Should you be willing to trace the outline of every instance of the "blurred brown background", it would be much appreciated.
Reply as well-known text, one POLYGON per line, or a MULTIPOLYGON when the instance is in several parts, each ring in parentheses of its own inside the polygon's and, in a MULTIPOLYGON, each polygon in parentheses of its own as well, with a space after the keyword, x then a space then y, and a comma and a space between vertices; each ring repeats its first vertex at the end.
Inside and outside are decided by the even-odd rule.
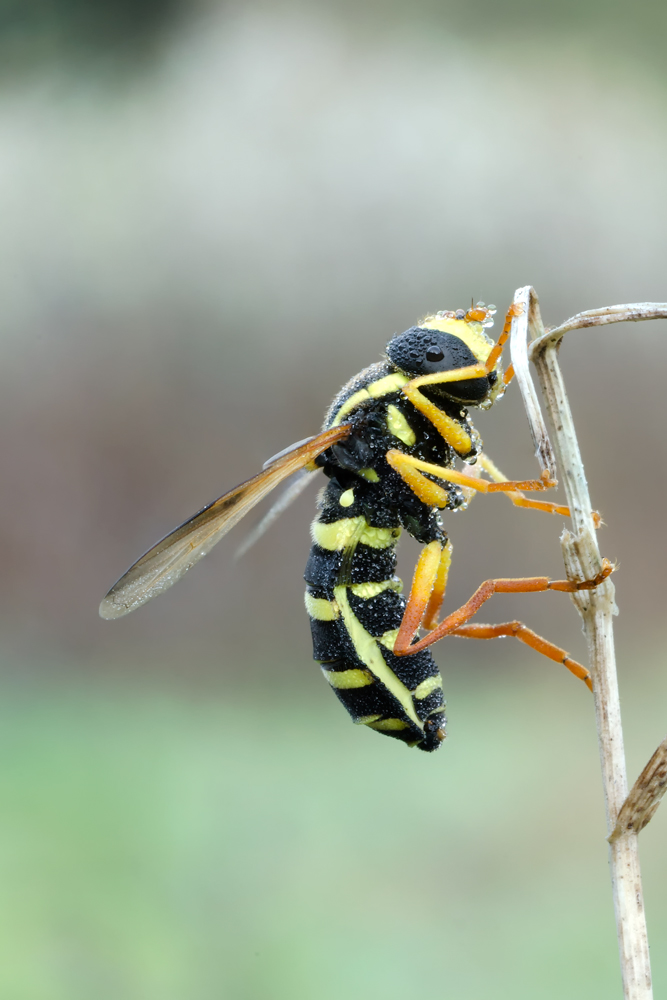
MULTIPOLYGON (((387 339, 431 311, 483 299, 505 310, 517 285, 534 284, 548 324, 584 309, 620 302, 667 300, 665 8, 663 4, 434 2, 209 3, 0 0, 0 292, 2 304, 2 671, 7 733, 2 761, 7 816, 0 854, 8 874, 4 995, 29 998, 82 997, 399 997, 408 988, 448 996, 607 997, 617 984, 592 712, 583 687, 511 644, 442 644, 438 654, 450 703, 452 740, 432 761, 348 726, 312 663, 301 589, 315 491, 301 498, 266 539, 239 563, 232 558, 240 529, 174 590, 127 619, 109 624, 96 617, 99 598, 138 555, 186 516, 254 472, 277 450, 320 429, 324 409, 343 381, 379 356, 387 339), (330 870, 347 869, 361 838, 365 851, 347 884, 328 884, 330 870), (420 857, 426 841, 428 859, 396 874, 397 857, 420 857), (361 941, 350 928, 371 927, 361 941)), ((621 564, 617 576, 619 662, 632 778, 664 735, 664 525, 667 323, 570 333, 562 357, 595 505, 604 515, 601 550, 621 564)), ((562 523, 486 497, 449 520, 455 553, 450 608, 489 576, 562 573, 558 536, 562 523)), ((493 459, 512 477, 537 471, 516 388, 477 423, 493 459)), ((488 619, 519 617, 581 658, 586 655, 577 617, 566 597, 499 598, 488 619)), ((664 818, 659 813, 645 838, 647 893, 657 984, 665 983, 664 818)), ((402 573, 409 577, 416 548, 403 543, 402 573)))

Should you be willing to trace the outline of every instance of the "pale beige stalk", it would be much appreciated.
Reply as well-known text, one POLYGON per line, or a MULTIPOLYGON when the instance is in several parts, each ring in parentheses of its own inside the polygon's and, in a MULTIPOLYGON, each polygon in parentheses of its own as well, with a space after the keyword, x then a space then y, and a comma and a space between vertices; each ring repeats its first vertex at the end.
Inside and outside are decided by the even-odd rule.
MULTIPOLYGON (((572 530, 564 530, 561 541, 567 577, 574 580, 590 579, 600 571, 602 563, 597 542, 587 482, 556 350, 565 332, 614 322, 667 318, 667 303, 649 303, 613 306, 581 313, 547 333, 542 324, 537 295, 530 286, 517 290, 514 301, 523 305, 523 314, 513 319, 511 343, 512 357, 540 462, 553 475, 555 466, 548 435, 528 368, 529 356, 536 366, 546 406, 554 431, 556 460, 572 516, 572 530), (533 340, 528 346, 528 332, 533 340)), ((638 854, 637 829, 630 826, 616 832, 616 824, 628 791, 613 636, 614 588, 610 578, 594 591, 581 591, 571 596, 582 618, 589 651, 589 666, 593 679, 595 708, 607 819, 610 866, 625 1000, 652 1000, 652 990, 648 942, 638 854)))

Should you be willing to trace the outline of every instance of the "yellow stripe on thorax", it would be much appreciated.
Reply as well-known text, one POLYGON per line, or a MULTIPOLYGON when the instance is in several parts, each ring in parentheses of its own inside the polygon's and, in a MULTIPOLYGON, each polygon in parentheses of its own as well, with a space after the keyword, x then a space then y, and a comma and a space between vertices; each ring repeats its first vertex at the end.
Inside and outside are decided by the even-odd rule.
POLYGON ((367 524, 362 516, 354 518, 344 518, 330 524, 325 524, 319 521, 314 521, 311 527, 312 540, 321 547, 330 551, 338 551, 349 547, 353 544, 361 543, 377 549, 382 549, 394 546, 401 532, 401 528, 383 528, 373 527, 367 524))
POLYGON ((397 391, 410 380, 403 373, 393 373, 371 383, 366 387, 356 392, 343 403, 337 412, 330 426, 335 427, 339 425, 345 417, 366 400, 378 398, 397 391))
POLYGON ((389 404, 387 408, 387 425, 389 432, 400 440, 409 447, 413 446, 416 442, 416 435, 401 410, 393 404, 389 404))
POLYGON ((387 665, 375 639, 365 630, 353 613, 348 600, 346 586, 334 587, 334 595, 341 612, 346 629, 355 649, 357 655, 374 676, 378 679, 400 704, 406 714, 421 731, 423 726, 416 713, 410 691, 387 665))

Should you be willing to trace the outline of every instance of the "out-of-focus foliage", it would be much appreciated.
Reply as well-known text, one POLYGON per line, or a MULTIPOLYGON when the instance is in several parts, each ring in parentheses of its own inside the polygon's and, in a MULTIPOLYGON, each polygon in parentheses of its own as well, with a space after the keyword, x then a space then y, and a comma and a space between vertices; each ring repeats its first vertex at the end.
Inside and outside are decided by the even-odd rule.
POLYGON ((454 29, 479 39, 491 37, 508 45, 507 56, 512 59, 512 38, 517 43, 532 37, 549 36, 567 45, 578 37, 586 37, 602 51, 609 43, 620 45, 642 59, 654 46, 658 47, 667 22, 667 12, 660 0, 641 0, 631 5, 619 0, 561 0, 538 4, 525 0, 509 0, 501 4, 488 0, 414 0, 409 4, 402 0, 369 0, 359 5, 352 0, 320 0, 318 5, 324 9, 343 11, 353 20, 375 26, 398 21, 411 23, 422 29, 428 26, 441 26, 448 30, 454 29))
MULTIPOLYGON (((506 662, 502 671, 475 690, 458 675, 446 677, 452 704, 452 739, 439 756, 418 755, 352 727, 331 698, 291 698, 271 681, 262 692, 217 687, 199 695, 105 682, 86 685, 41 681, 40 689, 2 685, 0 791, 3 800, 0 994, 30 1000, 89 1000, 90 996, 142 1000, 206 1000, 219 997, 286 1000, 401 999, 410 994, 473 1000, 489 996, 503 1000, 605 1000, 619 991, 593 727, 587 700, 574 698, 554 675, 527 674, 520 689, 506 662)), ((643 833, 647 911, 652 935, 656 995, 666 982, 664 885, 667 867, 658 820, 643 833)), ((643 709, 646 725, 663 725, 664 686, 641 672, 629 707, 643 709), (649 690, 660 693, 645 712, 649 690)))
MULTIPOLYGON (((292 17, 306 10, 344 20, 358 32, 376 36, 387 31, 407 31, 410 35, 434 33, 445 40, 452 31, 472 43, 475 39, 504 46, 508 60, 513 59, 517 45, 533 39, 548 38, 566 50, 583 43, 610 61, 617 59, 617 49, 643 63, 650 62, 650 74, 664 75, 664 60, 660 58, 662 40, 667 29, 667 10, 661 0, 639 0, 631 5, 620 0, 568 0, 539 4, 524 0, 509 0, 501 5, 490 0, 364 0, 312 0, 307 6, 299 0, 195 0, 187 4, 180 0, 59 0, 0 0, 0 48, 4 73, 37 68, 44 62, 72 61, 79 69, 92 68, 88 58, 133 56, 143 58, 173 32, 187 28, 188 19, 215 9, 292 17)), ((123 61, 123 72, 130 66, 123 61)))
POLYGON ((44 66, 75 65, 87 72, 99 73, 101 58, 108 62, 108 71, 121 58, 125 71, 130 64, 126 61, 145 58, 176 20, 182 5, 180 0, 33 0, 0 0, 0 78, 7 80, 14 74, 22 76, 40 71, 44 66))

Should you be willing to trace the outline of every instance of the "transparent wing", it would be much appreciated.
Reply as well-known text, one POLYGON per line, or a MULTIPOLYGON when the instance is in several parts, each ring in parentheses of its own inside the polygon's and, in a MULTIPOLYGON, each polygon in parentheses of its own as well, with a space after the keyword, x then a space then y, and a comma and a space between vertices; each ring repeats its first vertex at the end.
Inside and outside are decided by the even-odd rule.
POLYGON ((289 483, 257 525, 250 531, 235 553, 235 558, 239 559, 249 551, 281 515, 304 490, 309 486, 316 476, 316 472, 303 469, 294 475, 289 483))
POLYGON ((173 585, 197 562, 252 508, 282 481, 303 468, 335 442, 349 436, 351 425, 347 424, 326 431, 305 442, 301 442, 277 456, 265 470, 238 486, 198 512, 155 545, 136 562, 129 569, 111 589, 100 604, 99 613, 103 619, 116 619, 134 610, 173 585))

